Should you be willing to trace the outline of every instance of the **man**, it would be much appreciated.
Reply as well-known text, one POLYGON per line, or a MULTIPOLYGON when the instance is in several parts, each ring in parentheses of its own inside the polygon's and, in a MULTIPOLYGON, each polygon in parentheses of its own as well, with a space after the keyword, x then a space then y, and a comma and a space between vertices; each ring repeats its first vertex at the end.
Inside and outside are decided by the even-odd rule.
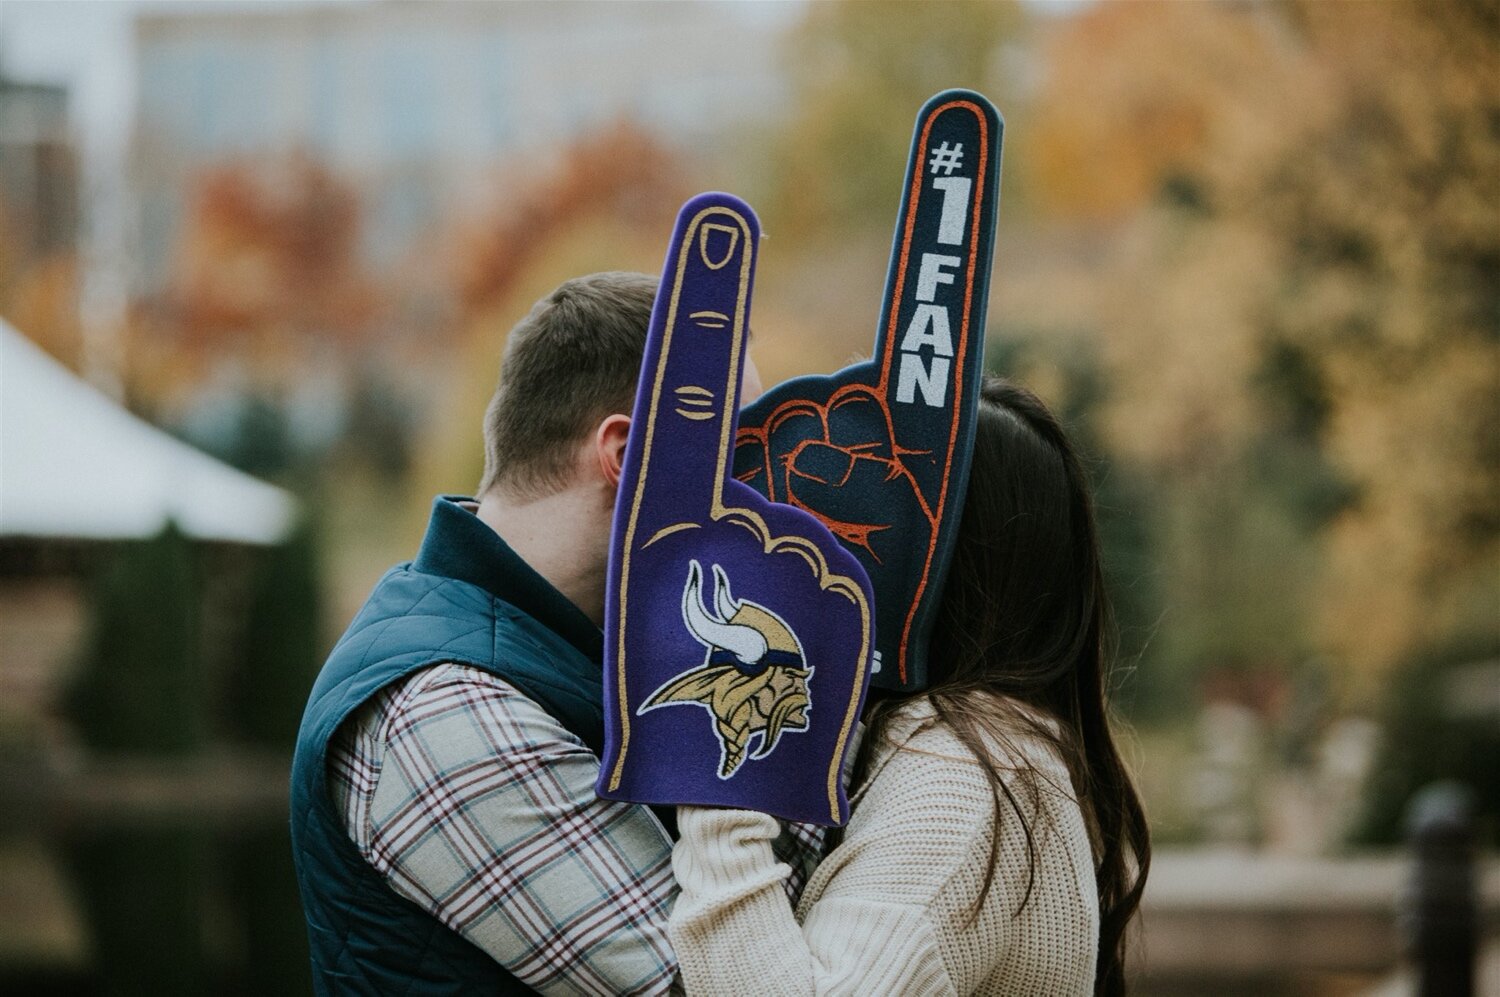
MULTIPOLYGON (((657 280, 642 274, 607 273, 569 280, 535 306, 509 335, 500 382, 485 419, 486 469, 477 502, 439 497, 417 558, 388 572, 334 650, 313 689, 299 736, 292 778, 294 848, 319 992, 653 994, 669 991, 677 974, 665 926, 676 892, 670 869, 671 839, 651 809, 595 797, 602 732, 601 671, 603 610, 610 523, 657 280)), ((788 828, 777 847, 800 885, 821 840, 815 828, 788 828)), ((747 360, 743 399, 760 394, 759 376, 747 360)))

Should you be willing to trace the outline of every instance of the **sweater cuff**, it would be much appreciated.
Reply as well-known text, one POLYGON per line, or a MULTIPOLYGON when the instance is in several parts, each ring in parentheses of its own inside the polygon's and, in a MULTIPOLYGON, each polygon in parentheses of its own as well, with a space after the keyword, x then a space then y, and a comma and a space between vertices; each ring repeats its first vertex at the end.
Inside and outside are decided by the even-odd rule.
POLYGON ((701 895, 744 895, 781 881, 790 871, 790 867, 776 860, 772 846, 781 829, 777 819, 759 812, 682 806, 678 808, 679 841, 673 856, 674 872, 683 890, 701 895))

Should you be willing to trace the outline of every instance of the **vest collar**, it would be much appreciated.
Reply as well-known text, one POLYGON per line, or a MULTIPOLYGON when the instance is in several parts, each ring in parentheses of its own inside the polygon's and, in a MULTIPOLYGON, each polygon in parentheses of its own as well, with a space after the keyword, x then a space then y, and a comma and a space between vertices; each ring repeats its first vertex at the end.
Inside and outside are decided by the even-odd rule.
POLYGON ((434 499, 430 523, 412 567, 419 572, 455 579, 483 588, 497 598, 523 612, 567 641, 595 663, 602 663, 603 647, 602 631, 567 598, 523 560, 495 531, 460 503, 473 501, 459 496, 439 496, 434 499))

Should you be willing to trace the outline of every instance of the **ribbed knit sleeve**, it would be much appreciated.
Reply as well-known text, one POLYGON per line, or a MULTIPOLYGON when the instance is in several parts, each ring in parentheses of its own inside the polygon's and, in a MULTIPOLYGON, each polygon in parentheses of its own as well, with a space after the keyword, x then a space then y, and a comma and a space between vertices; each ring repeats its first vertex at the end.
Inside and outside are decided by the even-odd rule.
POLYGON ((871 777, 859 792, 843 839, 816 870, 795 914, 780 884, 788 868, 776 862, 769 845, 779 829, 775 819, 753 812, 682 808, 672 866, 681 890, 668 926, 688 994, 718 995, 911 994, 1090 994, 1097 941, 1097 915, 1091 854, 1080 811, 1070 796, 1061 762, 1044 754, 1029 758, 1058 789, 1046 789, 1026 806, 1037 854, 1034 879, 1022 821, 1006 806, 997 807, 984 771, 958 740, 942 728, 930 728, 875 751, 871 777), (985 873, 998 835, 998 860, 990 890, 984 891, 985 873))
POLYGON ((681 808, 679 814, 680 839, 672 861, 681 890, 668 930, 679 957, 683 982, 689 995, 790 995, 891 993, 933 995, 953 993, 921 906, 848 897, 817 904, 816 916, 800 927, 780 885, 788 869, 774 860, 769 846, 778 829, 775 819, 754 812, 681 808))

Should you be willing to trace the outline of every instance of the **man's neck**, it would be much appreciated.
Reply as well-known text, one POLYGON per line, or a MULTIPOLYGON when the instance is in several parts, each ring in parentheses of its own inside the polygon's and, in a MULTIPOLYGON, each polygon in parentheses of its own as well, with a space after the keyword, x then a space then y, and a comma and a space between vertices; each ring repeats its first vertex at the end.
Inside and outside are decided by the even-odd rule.
POLYGON ((530 566, 593 621, 602 627, 607 564, 601 552, 600 522, 607 534, 609 511, 598 509, 594 497, 583 489, 567 489, 542 498, 521 502, 510 501, 493 489, 480 499, 476 516, 498 534, 530 566))

